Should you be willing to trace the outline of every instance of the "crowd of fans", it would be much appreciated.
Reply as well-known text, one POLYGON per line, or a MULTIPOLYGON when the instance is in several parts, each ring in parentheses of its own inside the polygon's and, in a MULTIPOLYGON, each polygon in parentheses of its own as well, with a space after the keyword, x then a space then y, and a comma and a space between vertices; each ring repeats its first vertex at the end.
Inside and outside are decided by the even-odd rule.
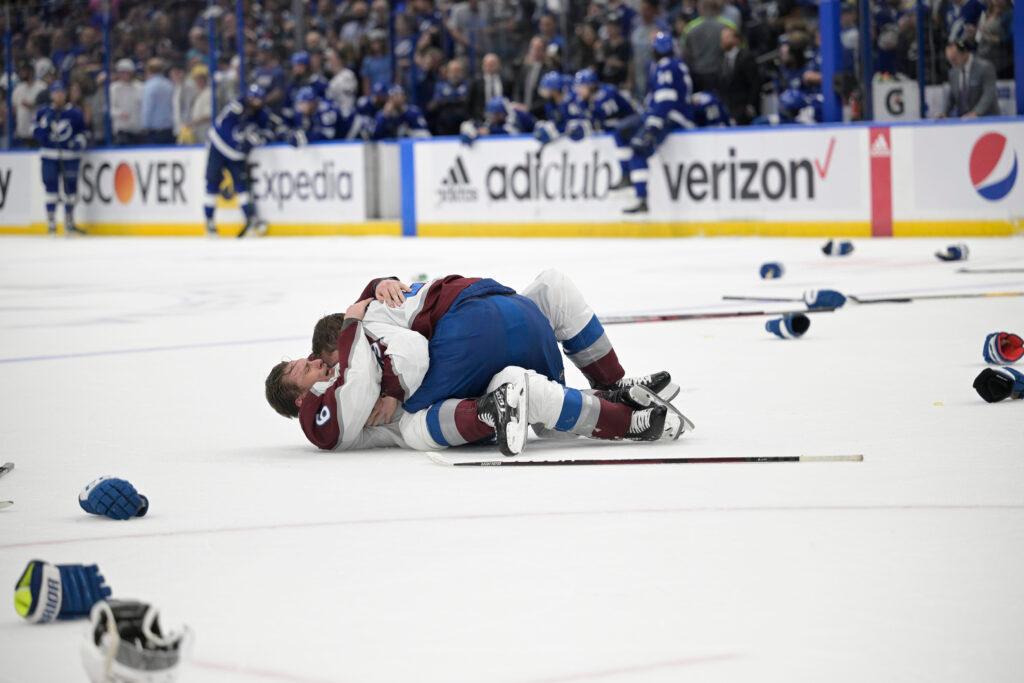
MULTIPOLYGON (((381 109, 399 84, 402 99, 420 109, 432 134, 457 134, 464 120, 484 120, 487 101, 503 96, 540 119, 546 115, 539 86, 545 73, 593 69, 601 81, 640 101, 646 92, 653 34, 667 31, 691 72, 695 90, 716 94, 736 124, 748 124, 763 113, 764 94, 791 91, 813 99, 822 86, 816 4, 813 0, 483 0, 307 0, 266 0, 247 2, 244 29, 246 81, 259 83, 267 93, 267 106, 280 113, 289 109, 302 86, 311 86, 341 112, 354 111, 364 102, 381 109)), ((206 1, 111 0, 109 115, 113 144, 162 144, 202 142, 217 112, 240 93, 235 3, 223 0, 208 8, 206 1)), ((66 83, 70 101, 82 110, 92 144, 104 143, 107 111, 103 5, 99 0, 51 0, 39 5, 17 5, 11 13, 15 73, 12 93, 16 145, 33 146, 33 119, 54 80, 66 83)), ((927 27, 928 82, 945 82, 950 66, 943 49, 957 39, 993 67, 999 78, 1013 77, 1011 0, 931 0, 927 27)), ((915 0, 874 0, 871 31, 875 71, 896 78, 917 76, 915 0)), ((863 90, 857 77, 860 41, 856 6, 848 4, 841 13, 842 63, 836 89, 858 119, 863 90)), ((4 126, 10 113, 3 104, 4 126)))

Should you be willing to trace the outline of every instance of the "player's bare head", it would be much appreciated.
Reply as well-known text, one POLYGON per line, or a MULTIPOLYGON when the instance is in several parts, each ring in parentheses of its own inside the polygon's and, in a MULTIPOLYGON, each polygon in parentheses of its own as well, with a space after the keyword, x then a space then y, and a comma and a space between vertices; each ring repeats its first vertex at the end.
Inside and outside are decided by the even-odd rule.
POLYGON ((337 344, 344 318, 344 313, 333 313, 325 316, 318 320, 314 328, 312 339, 312 356, 326 360, 331 365, 336 364, 337 344), (333 351, 334 362, 330 362, 326 356, 331 355, 333 351))
POLYGON ((317 383, 329 380, 331 376, 330 366, 321 360, 298 359, 293 361, 282 361, 273 367, 267 377, 265 384, 265 394, 268 402, 275 411, 286 417, 297 417, 303 400, 308 391, 317 383))

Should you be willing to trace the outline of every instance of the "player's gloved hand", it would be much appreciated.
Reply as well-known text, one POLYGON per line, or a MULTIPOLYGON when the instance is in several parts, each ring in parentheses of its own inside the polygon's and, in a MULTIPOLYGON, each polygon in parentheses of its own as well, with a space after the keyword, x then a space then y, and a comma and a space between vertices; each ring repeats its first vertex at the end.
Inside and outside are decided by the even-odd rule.
POLYGON ((59 619, 69 619, 87 615, 93 604, 110 596, 111 591, 96 565, 69 564, 56 566, 42 560, 31 560, 15 586, 15 609, 19 615, 33 623, 47 623, 59 619))
POLYGON ((582 140, 591 132, 591 128, 589 122, 584 120, 574 120, 569 123, 566 131, 569 138, 573 141, 577 142, 582 140))
POLYGON ((540 142, 542 147, 553 141, 557 136, 557 130, 551 122, 544 121, 538 123, 533 132, 534 138, 540 142))
POLYGON ((245 133, 245 142, 249 149, 256 147, 261 146, 265 141, 262 135, 258 131, 250 130, 245 133))
POLYGON ((854 251, 854 247, 853 243, 847 240, 837 242, 833 240, 829 240, 822 248, 823 253, 828 256, 846 256, 854 251))
POLYGON ((638 156, 650 156, 653 152, 656 146, 657 135, 655 130, 650 127, 644 127, 634 136, 630 142, 630 146, 638 156))
POLYGON ((986 336, 983 348, 983 356, 986 363, 999 364, 1011 364, 1021 359, 1024 354, 1024 340, 1018 335, 1007 332, 994 332, 986 336))
POLYGON ((287 138, 290 145, 297 148, 305 146, 309 142, 304 131, 300 129, 297 129, 289 132, 287 138))
POLYGON ((829 308, 841 308, 846 302, 846 297, 837 291, 825 289, 823 290, 810 290, 804 293, 804 302, 810 310, 829 308))
POLYGON ((138 516, 144 516, 148 511, 148 499, 139 493, 131 483, 122 479, 104 476, 98 478, 84 487, 79 496, 79 503, 82 509, 91 514, 101 515, 117 520, 123 520, 138 516))
POLYGON ((460 127, 460 140, 462 144, 468 147, 472 147, 473 144, 479 136, 479 131, 472 121, 464 121, 460 127))
POLYGON ((967 260, 969 252, 967 245, 963 243, 948 245, 945 251, 936 252, 935 256, 940 260, 949 262, 950 261, 956 261, 967 260))
POLYGON ((809 329, 810 323, 810 319, 805 315, 801 313, 787 314, 785 316, 767 321, 765 327, 768 332, 782 339, 793 339, 800 338, 809 329))
POLYGON ((1007 398, 1016 399, 1024 399, 1024 373, 1007 367, 987 368, 978 375, 973 384, 978 394, 987 402, 992 403, 1001 401, 1007 398))

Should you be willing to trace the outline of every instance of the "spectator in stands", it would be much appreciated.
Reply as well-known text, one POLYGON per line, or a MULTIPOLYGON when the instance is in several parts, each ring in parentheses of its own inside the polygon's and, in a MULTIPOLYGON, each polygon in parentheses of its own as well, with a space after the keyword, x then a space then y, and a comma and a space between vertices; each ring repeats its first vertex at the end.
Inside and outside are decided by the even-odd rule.
POLYGON ((698 5, 699 17, 688 24, 683 37, 683 59, 689 67, 695 91, 712 91, 716 89, 717 81, 723 69, 723 51, 721 37, 722 29, 729 28, 737 30, 735 24, 722 14, 723 0, 699 0, 698 5))
POLYGON ((985 6, 980 0, 949 0, 944 17, 946 34, 952 40, 960 39, 975 40, 976 30, 985 6))
POLYGON ((756 60, 747 48, 742 46, 740 34, 732 27, 723 27, 721 34, 721 46, 723 54, 723 62, 722 71, 718 80, 718 93, 730 116, 738 125, 746 125, 759 115, 761 80, 756 60))
POLYGON ((996 74, 994 66, 986 60, 974 54, 975 46, 973 42, 965 38, 958 38, 946 46, 946 56, 952 68, 949 73, 950 95, 946 111, 947 115, 968 119, 987 116, 996 116, 1000 114, 996 84, 996 74))
POLYGON ((195 59, 204 62, 208 60, 208 43, 206 30, 202 27, 198 26, 193 26, 189 31, 189 48, 186 54, 186 61, 191 64, 195 59))
POLYGON ((621 90, 631 90, 629 65, 632 58, 630 43, 624 38, 620 22, 615 19, 609 19, 603 26, 605 37, 600 43, 597 52, 597 72, 601 81, 614 86, 621 90))
POLYGON ((391 80, 391 58, 387 51, 386 34, 381 31, 373 31, 368 36, 367 52, 363 59, 360 69, 360 74, 362 78, 362 91, 364 95, 369 94, 376 83, 388 84, 391 80))
POLYGON ((169 72, 169 78, 173 85, 173 92, 172 97, 173 105, 174 133, 178 144, 191 144, 195 141, 191 138, 190 116, 192 104, 196 94, 195 85, 190 76, 186 77, 185 71, 181 66, 173 65, 169 72))
POLYGON ((206 141, 207 135, 212 119, 212 90, 210 86, 209 69, 204 65, 198 64, 191 70, 191 77, 196 89, 196 94, 192 102, 188 117, 194 142, 202 144, 206 141))
POLYGON ((668 26, 660 10, 658 0, 641 0, 640 7, 630 36, 631 50, 633 61, 633 73, 632 81, 634 94, 641 97, 647 90, 647 80, 652 58, 652 52, 651 47, 653 36, 660 32, 669 32, 668 26))
POLYGON ((413 30, 417 37, 416 50, 432 47, 440 49, 444 48, 444 40, 443 21, 440 13, 435 9, 433 0, 412 0, 411 11, 413 30))
POLYGON ((545 66, 546 43, 542 37, 536 36, 531 40, 527 51, 516 70, 516 88, 515 99, 523 104, 530 113, 538 118, 544 115, 544 100, 539 96, 538 91, 545 66))
POLYGON ((15 136, 19 145, 30 147, 37 147, 37 142, 33 134, 39 97, 46 89, 46 85, 35 76, 35 71, 31 64, 25 63, 19 68, 20 81, 14 88, 12 94, 12 102, 15 112, 15 136))
POLYGON ((428 46, 417 51, 415 59, 416 68, 413 72, 411 80, 412 84, 412 100, 414 105, 429 103, 433 98, 435 87, 441 76, 440 72, 443 61, 443 53, 436 47, 428 46))
POLYGON ((354 72, 348 67, 348 60, 341 56, 350 52, 346 47, 338 50, 331 49, 326 52, 327 62, 327 70, 330 75, 330 79, 326 91, 326 96, 341 112, 346 113, 352 111, 359 93, 359 82, 354 72))
POLYGON ((1012 8, 1007 0, 989 0, 987 8, 979 20, 977 35, 978 49, 976 55, 992 63, 996 70, 998 78, 1008 79, 1013 78, 1014 59, 1013 54, 1012 8))
POLYGON ((344 42, 352 44, 360 44, 368 30, 369 6, 364 0, 357 0, 350 3, 347 10, 343 15, 340 22, 339 39, 344 42))
POLYGON ((489 53, 484 56, 481 63, 481 75, 472 82, 470 93, 470 103, 471 117, 477 120, 483 120, 485 103, 497 97, 511 97, 513 92, 512 83, 503 77, 501 61, 497 54, 489 53))
POLYGON ((462 123, 471 118, 470 101, 470 85, 465 76, 465 68, 461 59, 453 59, 445 66, 444 77, 435 87, 432 99, 427 105, 428 117, 432 121, 431 132, 436 135, 457 135, 462 123))
POLYGON ((778 93, 790 89, 795 89, 810 94, 819 93, 821 84, 821 73, 816 69, 813 61, 814 51, 810 45, 810 37, 803 29, 797 29, 789 32, 781 38, 781 44, 779 49, 780 71, 777 87, 778 93))
POLYGON ((129 59, 125 58, 118 61, 115 68, 115 78, 110 87, 110 102, 113 143, 117 145, 137 144, 141 142, 141 126, 142 86, 135 78, 135 64, 129 59))
POLYGON ((388 92, 388 99, 376 118, 373 135, 374 140, 392 139, 408 137, 431 137, 425 118, 419 108, 408 104, 404 90, 401 86, 393 85, 388 92))
POLYGON ((538 35, 544 39, 546 45, 550 46, 554 45, 558 47, 560 53, 564 52, 565 46, 565 42, 564 38, 559 32, 556 16, 545 11, 540 17, 538 21, 538 35))
POLYGON ((270 39, 264 39, 259 42, 258 65, 253 73, 252 80, 263 89, 266 95, 263 104, 272 111, 276 113, 285 103, 287 83, 287 79, 280 63, 276 47, 270 39))
POLYGON ((491 19, 490 5, 483 3, 478 0, 465 0, 455 4, 451 11, 447 24, 447 28, 454 43, 456 56, 467 56, 472 63, 491 46, 487 42, 486 28, 491 19))
POLYGON ((164 74, 165 67, 161 59, 153 58, 148 61, 146 67, 146 79, 142 89, 141 120, 146 144, 174 144, 174 127, 173 101, 174 86, 164 74))

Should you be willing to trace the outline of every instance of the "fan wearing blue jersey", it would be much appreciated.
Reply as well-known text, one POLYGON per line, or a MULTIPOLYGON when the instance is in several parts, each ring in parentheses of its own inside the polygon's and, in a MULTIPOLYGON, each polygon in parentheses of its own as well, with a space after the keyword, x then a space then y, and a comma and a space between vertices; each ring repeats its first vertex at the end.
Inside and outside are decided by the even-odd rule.
POLYGON ((346 115, 328 101, 320 98, 311 86, 306 86, 296 93, 289 141, 295 146, 300 146, 310 142, 329 140, 351 140, 365 137, 367 132, 364 127, 364 118, 353 112, 346 115))
POLYGON ((65 213, 65 231, 67 235, 85 233, 76 226, 74 220, 74 209, 77 193, 77 184, 81 152, 86 148, 85 127, 82 112, 68 102, 66 86, 60 81, 55 81, 49 88, 50 104, 37 110, 33 134, 40 147, 42 178, 45 189, 45 203, 49 235, 56 234, 56 207, 60 197, 60 185, 63 181, 65 213))
POLYGON ((265 227, 258 219, 255 205, 249 192, 246 162, 248 153, 254 148, 268 141, 284 137, 287 132, 282 120, 265 108, 266 91, 256 83, 248 86, 242 97, 228 104, 220 113, 208 133, 206 175, 206 195, 204 206, 207 234, 214 237, 217 233, 214 219, 216 199, 221 193, 220 186, 225 173, 229 175, 245 217, 245 224, 239 236, 243 236, 253 227, 258 235, 265 232, 265 227))
POLYGON ((628 188, 631 182, 636 194, 637 204, 624 210, 628 214, 646 214, 648 210, 647 191, 649 173, 648 160, 671 131, 694 128, 691 100, 692 82, 686 64, 674 56, 673 38, 668 34, 658 31, 652 42, 653 58, 648 84, 648 92, 644 104, 645 108, 640 118, 620 126, 622 136, 630 136, 630 151, 628 163, 629 175, 622 178, 615 190, 628 188))

